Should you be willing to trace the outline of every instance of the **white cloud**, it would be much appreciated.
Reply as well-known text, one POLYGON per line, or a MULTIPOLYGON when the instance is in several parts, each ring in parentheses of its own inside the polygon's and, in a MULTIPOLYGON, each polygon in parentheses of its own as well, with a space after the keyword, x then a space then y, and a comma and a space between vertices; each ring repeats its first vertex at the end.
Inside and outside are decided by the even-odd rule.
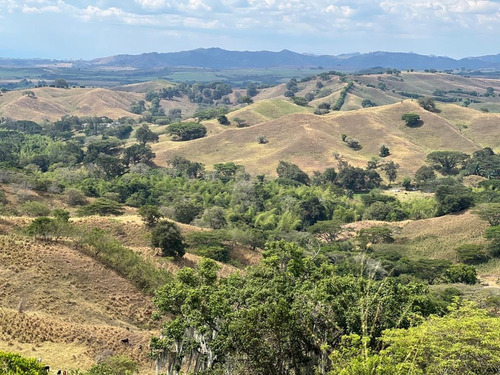
POLYGON ((62 10, 59 6, 53 5, 46 6, 42 7, 30 7, 26 4, 24 4, 22 10, 22 12, 27 14, 30 13, 39 13, 37 14, 48 12, 55 12, 57 13, 62 11, 62 10))
POLYGON ((135 0, 135 2, 139 4, 142 8, 147 9, 162 9, 160 8, 170 7, 170 3, 165 0, 135 0))

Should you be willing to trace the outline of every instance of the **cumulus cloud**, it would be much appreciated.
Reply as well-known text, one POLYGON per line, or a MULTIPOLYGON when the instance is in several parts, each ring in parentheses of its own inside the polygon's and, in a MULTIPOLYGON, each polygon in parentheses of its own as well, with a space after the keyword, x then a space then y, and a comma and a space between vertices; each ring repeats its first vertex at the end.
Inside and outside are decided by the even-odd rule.
POLYGON ((142 8, 147 9, 159 9, 163 8, 168 7, 170 6, 169 2, 165 0, 135 0, 135 2, 139 4, 142 8))

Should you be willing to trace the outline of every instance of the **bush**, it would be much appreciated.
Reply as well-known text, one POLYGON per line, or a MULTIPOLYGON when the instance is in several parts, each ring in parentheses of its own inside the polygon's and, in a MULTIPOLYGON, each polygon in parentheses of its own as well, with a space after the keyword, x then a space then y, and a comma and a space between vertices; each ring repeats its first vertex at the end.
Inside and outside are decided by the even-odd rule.
POLYGON ((42 363, 38 363, 37 359, 31 358, 24 358, 17 354, 10 353, 0 352, 0 373, 6 375, 15 375, 19 374, 28 375, 46 375, 47 373, 42 363))
POLYGON ((183 257, 185 253, 185 247, 184 238, 181 233, 177 225, 173 222, 165 220, 160 222, 159 222, 152 232, 151 245, 155 248, 160 248, 163 256, 183 257))
POLYGON ((145 205, 141 207, 140 207, 138 211, 138 213, 145 225, 149 228, 150 228, 154 227, 163 216, 159 211, 158 207, 154 205, 145 205))
POLYGON ((442 215, 455 212, 459 212, 472 206, 474 202, 473 196, 471 190, 461 185, 449 186, 451 185, 441 185, 437 187, 435 194, 435 198, 438 204, 438 215, 442 215))
POLYGON ((362 147, 358 139, 351 137, 347 136, 344 138, 343 136, 343 140, 347 145, 347 146, 355 150, 359 150, 363 148, 362 147))
POLYGON ((90 368, 86 375, 133 375, 138 373, 137 365, 134 361, 129 358, 125 356, 109 356, 102 362, 95 365, 90 368))
POLYGON ((445 275, 449 282, 454 283, 463 283, 472 285, 477 283, 477 273, 475 268, 471 265, 460 264, 456 264, 451 266, 446 272, 445 275))
POLYGON ((206 127, 198 123, 194 122, 187 122, 183 123, 178 123, 172 124, 167 127, 167 133, 172 136, 172 140, 182 141, 186 141, 195 139, 203 137, 206 135, 207 131, 206 127))
POLYGON ((422 122, 419 115, 417 114, 411 113, 407 113, 402 115, 402 120, 404 120, 405 121, 407 126, 411 127, 415 127, 420 126, 422 122))
POLYGON ((69 188, 71 189, 66 189, 65 193, 66 197, 66 203, 71 206, 75 206, 84 205, 88 203, 87 199, 82 191, 78 190, 79 189, 69 188))
POLYGON ((481 245, 470 244, 466 244, 461 246, 456 249, 457 256, 460 262, 467 264, 480 264, 488 261, 489 257, 484 251, 484 247, 481 245))
POLYGON ((124 211, 123 206, 116 201, 104 198, 100 198, 78 210, 78 214, 81 216, 100 215, 100 216, 117 215, 122 215, 124 211))
POLYGON ((48 216, 49 215, 51 211, 47 204, 41 202, 33 201, 26 201, 28 202, 23 203, 20 208, 21 212, 29 216, 36 217, 44 216, 48 216))

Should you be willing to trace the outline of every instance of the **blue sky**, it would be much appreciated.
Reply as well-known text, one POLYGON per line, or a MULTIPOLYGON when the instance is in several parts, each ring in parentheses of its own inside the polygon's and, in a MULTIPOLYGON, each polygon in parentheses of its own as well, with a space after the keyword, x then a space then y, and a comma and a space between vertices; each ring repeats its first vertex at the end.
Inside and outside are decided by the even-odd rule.
POLYGON ((102 0, 92 1, 70 0, 0 0, 0 57, 36 57, 66 59, 88 59, 124 53, 137 54, 147 52, 171 52, 198 48, 219 47, 232 50, 264 50, 277 51, 285 49, 306 53, 335 55, 354 52, 393 51, 440 55, 457 58, 500 53, 500 0, 447 0, 443 1, 421 0, 213 0, 102 0))

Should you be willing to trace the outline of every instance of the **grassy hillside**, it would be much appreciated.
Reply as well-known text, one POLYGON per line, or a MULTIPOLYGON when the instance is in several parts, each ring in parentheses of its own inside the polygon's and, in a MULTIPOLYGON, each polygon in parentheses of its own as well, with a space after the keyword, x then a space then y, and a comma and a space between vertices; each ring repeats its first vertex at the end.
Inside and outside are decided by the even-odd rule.
POLYGON ((140 363, 145 373, 149 373, 150 366, 139 344, 146 348, 150 334, 156 331, 151 323, 150 317, 153 307, 149 296, 145 296, 126 280, 64 243, 44 243, 11 234, 14 225, 21 225, 25 220, 2 218, 0 228, 0 281, 0 350, 17 352, 27 356, 40 357, 53 368, 88 368, 95 362, 95 358, 103 355, 108 351, 129 356, 140 363), (131 345, 123 345, 120 340, 128 337, 131 345))
POLYGON ((401 165, 400 176, 413 174, 420 166, 424 165, 426 155, 433 150, 458 150, 469 153, 486 145, 498 149, 500 143, 495 133, 494 122, 500 120, 500 115, 488 114, 454 105, 443 106, 443 112, 437 114, 422 110, 414 101, 407 100, 390 105, 345 112, 335 112, 322 116, 306 113, 293 113, 264 122, 267 108, 279 104, 282 111, 293 109, 294 105, 283 102, 269 101, 259 102, 231 114, 232 116, 246 119, 250 124, 255 123, 259 124, 245 128, 224 127, 212 122, 209 127, 212 131, 206 138, 185 142, 173 142, 163 136, 160 143, 153 146, 160 163, 176 154, 211 165, 215 163, 229 161, 245 165, 250 172, 273 174, 279 160, 285 159, 297 164, 306 171, 321 170, 329 166, 335 165, 333 153, 343 154, 351 164, 364 166, 369 159, 378 155, 380 145, 385 144, 391 151, 391 155, 385 160, 393 160, 401 165), (409 112, 418 113, 423 120, 423 126, 416 128, 408 128, 401 119, 402 114, 409 112), (453 119, 455 109, 459 112, 465 111, 471 118, 471 125, 466 130, 460 131, 453 119), (350 149, 341 139, 341 134, 346 134, 359 140, 363 148, 358 151, 350 149), (258 144, 256 138, 262 134, 269 140, 268 144, 258 144), (481 120, 485 118, 492 118, 491 126, 487 127, 488 123, 481 120))
POLYGON ((63 115, 91 116, 107 116, 114 119, 125 116, 138 117, 128 111, 130 104, 134 101, 142 99, 144 95, 134 93, 113 91, 113 90, 97 88, 78 88, 64 89, 43 87, 34 89, 35 97, 29 97, 23 94, 23 91, 16 91, 8 92, 0 96, 0 112, 1 116, 21 120, 30 120, 38 122, 59 120, 63 115))

